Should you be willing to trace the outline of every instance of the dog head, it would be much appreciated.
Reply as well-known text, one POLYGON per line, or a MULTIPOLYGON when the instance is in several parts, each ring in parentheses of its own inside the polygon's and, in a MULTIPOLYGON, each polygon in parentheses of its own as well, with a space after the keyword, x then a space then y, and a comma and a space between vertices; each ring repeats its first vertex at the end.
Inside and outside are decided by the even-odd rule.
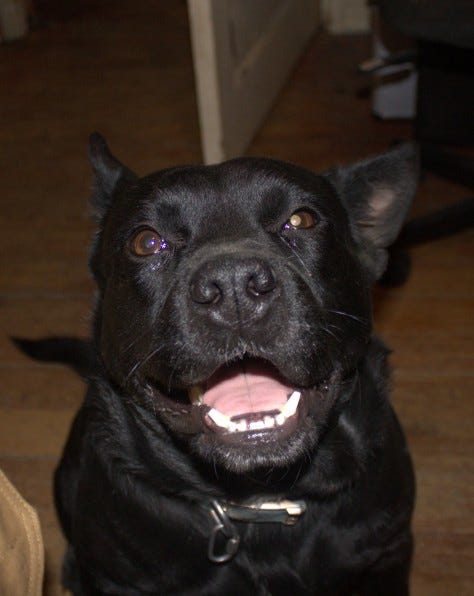
POLYGON ((243 158, 212 166, 189 166, 172 168, 139 178, 111 155, 102 136, 91 136, 91 159, 96 179, 93 201, 99 222, 99 231, 90 262, 99 286, 96 324, 97 342, 105 368, 115 383, 162 425, 200 457, 238 473, 262 466, 287 465, 318 443, 334 411, 348 394, 345 389, 365 354, 371 335, 371 284, 385 270, 387 246, 396 238, 416 188, 416 161, 414 149, 406 144, 376 158, 318 175, 293 165, 269 159, 243 158))

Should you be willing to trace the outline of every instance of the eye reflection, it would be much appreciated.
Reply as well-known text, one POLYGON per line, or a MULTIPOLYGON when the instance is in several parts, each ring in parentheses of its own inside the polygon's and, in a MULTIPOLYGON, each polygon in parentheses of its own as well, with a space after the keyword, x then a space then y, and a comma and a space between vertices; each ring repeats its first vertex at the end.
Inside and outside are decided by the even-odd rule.
POLYGON ((154 230, 148 228, 137 233, 131 241, 131 249, 134 254, 138 256, 148 256, 156 254, 168 247, 166 241, 154 230))
POLYGON ((288 230, 295 229, 293 230, 308 229, 314 227, 316 223, 316 219, 314 215, 308 211, 302 209, 295 212, 284 225, 284 229, 288 230))

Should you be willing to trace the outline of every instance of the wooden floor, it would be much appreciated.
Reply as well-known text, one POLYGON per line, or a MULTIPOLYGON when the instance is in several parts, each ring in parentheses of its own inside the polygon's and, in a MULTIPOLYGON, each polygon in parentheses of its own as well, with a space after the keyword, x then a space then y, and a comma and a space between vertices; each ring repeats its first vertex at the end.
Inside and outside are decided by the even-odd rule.
MULTIPOLYGON (((40 514, 47 551, 46 595, 59 595, 58 572, 63 544, 51 502, 51 476, 83 388, 73 374, 57 366, 36 365, 18 353, 8 341, 8 335, 38 337, 49 334, 87 334, 93 287, 85 264, 92 231, 86 201, 91 182, 85 147, 88 133, 96 129, 106 134, 116 154, 140 173, 178 163, 200 161, 192 67, 184 1, 45 2, 47 17, 26 41, 0 47, 1 278, 0 283, 0 465, 40 514)), ((460 596, 474 593, 474 474, 473 470, 474 422, 473 233, 466 233, 415 249, 412 278, 402 289, 375 291, 376 326, 394 350, 394 404, 404 424, 413 453, 418 477, 418 499, 415 519, 416 549, 412 583, 414 596, 460 596)), ((291 77, 249 152, 293 161, 316 170, 384 149, 392 139, 411 136, 408 123, 383 123, 372 118, 363 80, 356 73, 356 64, 369 54, 368 40, 358 37, 331 38, 319 35, 291 77)), ((421 212, 464 196, 465 190, 431 176, 425 177, 413 212, 421 212)))

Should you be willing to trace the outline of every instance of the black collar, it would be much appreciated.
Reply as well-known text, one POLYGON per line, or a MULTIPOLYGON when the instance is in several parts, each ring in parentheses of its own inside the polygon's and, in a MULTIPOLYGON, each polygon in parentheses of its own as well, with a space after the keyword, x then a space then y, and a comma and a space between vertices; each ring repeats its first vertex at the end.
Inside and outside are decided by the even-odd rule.
POLYGON ((210 513, 215 524, 211 533, 208 546, 208 557, 212 562, 221 563, 228 561, 236 554, 240 543, 240 535, 231 520, 242 522, 259 523, 279 523, 289 526, 296 524, 300 517, 306 510, 306 505, 304 501, 291 501, 287 500, 273 501, 262 501, 246 504, 241 504, 225 501, 214 500, 210 502, 210 513), (224 549, 219 554, 216 542, 221 534, 220 541, 224 540, 224 549))

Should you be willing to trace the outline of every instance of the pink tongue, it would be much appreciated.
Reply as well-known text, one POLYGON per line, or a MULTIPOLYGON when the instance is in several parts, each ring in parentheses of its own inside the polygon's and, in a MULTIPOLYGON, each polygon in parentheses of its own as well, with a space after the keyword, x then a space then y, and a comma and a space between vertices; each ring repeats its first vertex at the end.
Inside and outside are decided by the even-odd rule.
POLYGON ((272 411, 277 409, 284 405, 293 390, 280 377, 274 368, 262 362, 246 361, 219 369, 209 380, 203 401, 207 405, 230 417, 242 415, 250 413, 272 411))

